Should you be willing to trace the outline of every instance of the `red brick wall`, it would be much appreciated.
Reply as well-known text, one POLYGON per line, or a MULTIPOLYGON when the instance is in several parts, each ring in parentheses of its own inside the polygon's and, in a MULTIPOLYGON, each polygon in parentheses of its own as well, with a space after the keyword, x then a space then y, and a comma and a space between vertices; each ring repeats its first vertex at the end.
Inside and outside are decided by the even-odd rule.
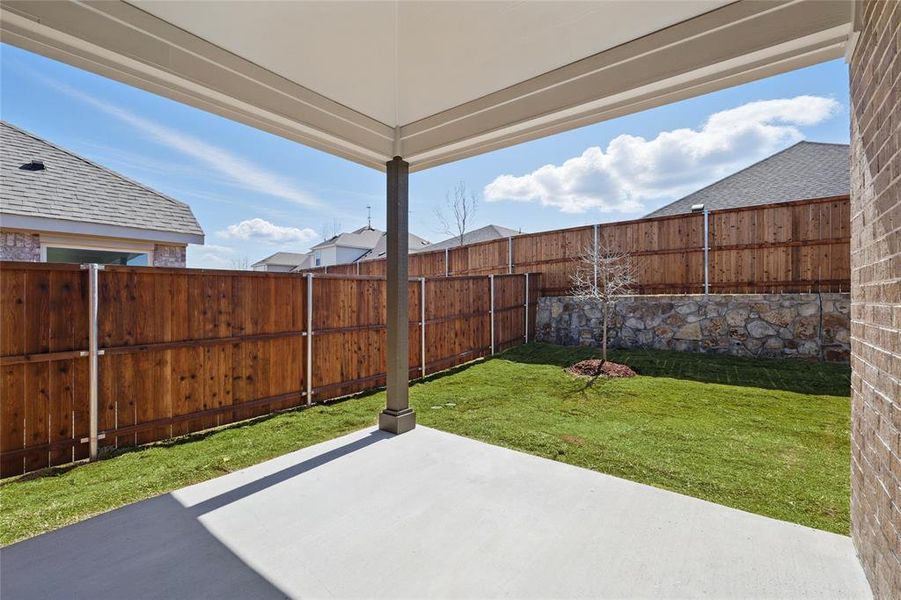
POLYGON ((852 437, 851 502, 852 536, 875 595, 880 598, 901 598, 901 200, 901 49, 901 2, 868 0, 857 5, 859 39, 851 61, 851 261, 852 437))

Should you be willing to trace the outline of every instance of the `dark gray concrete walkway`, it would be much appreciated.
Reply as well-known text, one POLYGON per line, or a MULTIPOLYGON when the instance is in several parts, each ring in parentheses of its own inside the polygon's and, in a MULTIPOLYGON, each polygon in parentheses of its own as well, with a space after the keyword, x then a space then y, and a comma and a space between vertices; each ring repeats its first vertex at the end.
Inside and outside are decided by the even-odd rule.
POLYGON ((849 538, 786 523, 421 427, 395 438, 373 430, 359 432, 53 532, 0 551, 0 595, 4 598, 81 598, 456 597, 557 598, 580 597, 847 598, 867 598, 869 592, 849 538))

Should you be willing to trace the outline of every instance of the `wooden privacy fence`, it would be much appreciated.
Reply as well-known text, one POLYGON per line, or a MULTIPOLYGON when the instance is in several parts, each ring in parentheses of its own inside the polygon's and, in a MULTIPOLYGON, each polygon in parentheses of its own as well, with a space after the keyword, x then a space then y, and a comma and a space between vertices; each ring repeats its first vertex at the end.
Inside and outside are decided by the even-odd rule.
MULTIPOLYGON (((89 457, 93 443, 100 447, 149 443, 293 407, 318 402, 385 385, 386 283, 381 278, 332 275, 309 275, 108 266, 96 271, 97 294, 90 294, 92 272, 75 265, 0 262, 0 394, 0 475, 8 476, 89 457), (91 336, 91 310, 96 311, 96 334, 91 336), (93 386, 91 360, 98 361, 93 386), (97 397, 92 412, 92 389, 97 397)), ((409 282, 409 366, 411 379, 442 370, 527 341, 533 332, 541 276, 537 274, 414 279, 409 282)))
MULTIPOLYGON (((409 259, 409 273, 414 276, 439 276, 473 274, 543 272, 543 295, 567 294, 571 286, 570 277, 584 251, 598 239, 635 256, 639 272, 638 294, 799 292, 816 291, 848 291, 850 286, 850 205, 848 196, 842 196, 758 206, 618 222, 522 235, 438 251, 412 254, 409 259)), ((380 259, 313 269, 317 272, 371 275, 385 275, 385 260, 380 259)))

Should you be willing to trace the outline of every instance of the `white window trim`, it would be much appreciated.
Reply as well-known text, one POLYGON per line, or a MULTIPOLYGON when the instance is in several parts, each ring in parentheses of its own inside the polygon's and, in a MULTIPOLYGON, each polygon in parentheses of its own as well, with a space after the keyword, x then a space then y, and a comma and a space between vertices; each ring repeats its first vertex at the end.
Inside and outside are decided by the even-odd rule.
POLYGON ((87 240, 77 237, 48 235, 40 234, 40 262, 47 262, 47 247, 85 250, 138 253, 147 255, 148 266, 154 266, 154 244, 150 244, 123 240, 87 240))

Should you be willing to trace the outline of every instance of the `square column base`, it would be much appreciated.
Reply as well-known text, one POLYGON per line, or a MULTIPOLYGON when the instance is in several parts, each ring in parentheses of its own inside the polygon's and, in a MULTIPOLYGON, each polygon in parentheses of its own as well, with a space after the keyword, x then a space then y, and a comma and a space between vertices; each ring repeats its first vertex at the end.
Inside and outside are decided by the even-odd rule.
POLYGON ((401 411, 396 411, 386 408, 383 412, 379 414, 379 429, 385 431, 395 434, 402 434, 415 428, 415 413, 412 409, 408 408, 401 411))

